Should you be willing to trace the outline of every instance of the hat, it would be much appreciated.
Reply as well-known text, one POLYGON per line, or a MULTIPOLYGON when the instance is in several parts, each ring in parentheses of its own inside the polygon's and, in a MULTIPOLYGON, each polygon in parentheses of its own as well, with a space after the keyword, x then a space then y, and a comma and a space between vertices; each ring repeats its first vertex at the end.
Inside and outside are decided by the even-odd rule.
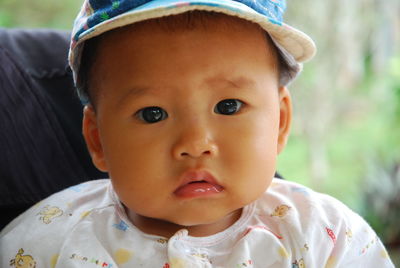
POLYGON ((312 58, 316 50, 315 45, 311 38, 302 32, 288 25, 283 22, 283 14, 286 8, 286 0, 85 0, 81 10, 76 19, 73 27, 69 55, 69 63, 73 72, 75 84, 79 87, 77 82, 83 45, 85 41, 103 33, 114 29, 141 21, 167 16, 174 15, 194 10, 213 11, 240 18, 260 25, 264 30, 268 32, 275 44, 287 60, 296 64, 300 64, 312 58))

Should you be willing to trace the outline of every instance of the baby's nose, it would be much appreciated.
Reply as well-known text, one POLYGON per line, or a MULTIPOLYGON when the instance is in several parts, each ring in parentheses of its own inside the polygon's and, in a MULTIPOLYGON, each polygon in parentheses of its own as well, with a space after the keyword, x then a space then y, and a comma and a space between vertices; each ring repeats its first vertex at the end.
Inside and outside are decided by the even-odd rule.
POLYGON ((192 128, 184 130, 175 144, 174 144, 172 152, 174 157, 178 160, 182 160, 188 158, 211 157, 217 155, 218 149, 217 145, 206 128, 194 127, 196 128, 192 128))

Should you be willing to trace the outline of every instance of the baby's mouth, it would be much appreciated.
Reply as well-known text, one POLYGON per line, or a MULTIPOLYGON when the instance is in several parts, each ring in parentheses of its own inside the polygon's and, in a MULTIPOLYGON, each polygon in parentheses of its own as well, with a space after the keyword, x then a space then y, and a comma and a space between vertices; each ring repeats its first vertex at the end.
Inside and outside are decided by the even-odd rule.
POLYGON ((175 195, 180 198, 186 199, 204 197, 215 195, 223 191, 225 189, 220 185, 219 185, 213 176, 209 172, 201 170, 190 170, 192 171, 185 172, 182 176, 182 183, 174 192, 175 195))

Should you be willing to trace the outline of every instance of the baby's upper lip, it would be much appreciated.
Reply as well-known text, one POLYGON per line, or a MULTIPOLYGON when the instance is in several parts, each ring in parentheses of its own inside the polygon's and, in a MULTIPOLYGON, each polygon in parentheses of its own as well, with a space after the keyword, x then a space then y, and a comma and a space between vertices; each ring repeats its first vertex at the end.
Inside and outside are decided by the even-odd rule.
POLYGON ((219 188, 223 188, 218 182, 212 174, 205 170, 199 169, 192 169, 183 173, 181 177, 180 178, 180 184, 177 189, 177 190, 181 187, 190 183, 197 182, 206 182, 219 187, 219 188))

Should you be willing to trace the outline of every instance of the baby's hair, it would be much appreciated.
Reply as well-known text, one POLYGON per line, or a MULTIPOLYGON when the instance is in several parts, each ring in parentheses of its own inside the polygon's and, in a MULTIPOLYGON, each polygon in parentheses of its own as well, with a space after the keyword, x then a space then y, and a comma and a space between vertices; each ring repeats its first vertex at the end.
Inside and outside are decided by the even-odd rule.
MULTIPOLYGON (((143 21, 133 24, 136 25, 151 23, 169 32, 194 29, 200 27, 207 29, 211 20, 218 21, 218 25, 224 27, 232 27, 231 20, 238 20, 238 18, 227 15, 221 13, 205 11, 191 11, 180 14, 143 21)), ((109 32, 90 39, 85 42, 82 54, 81 63, 78 76, 78 87, 79 95, 85 98, 90 103, 95 106, 98 93, 92 86, 92 67, 95 63, 98 50, 101 39, 108 35, 109 32)), ((296 76, 299 71, 300 65, 294 62, 289 60, 283 55, 282 51, 277 48, 274 42, 268 33, 265 33, 266 39, 271 56, 275 57, 276 68, 278 69, 278 78, 279 86, 285 86, 291 82, 296 76)), ((261 31, 265 32, 259 25, 243 20, 243 23, 257 26, 261 31)), ((126 26, 121 28, 112 31, 115 31, 123 30, 130 26, 126 26)))

